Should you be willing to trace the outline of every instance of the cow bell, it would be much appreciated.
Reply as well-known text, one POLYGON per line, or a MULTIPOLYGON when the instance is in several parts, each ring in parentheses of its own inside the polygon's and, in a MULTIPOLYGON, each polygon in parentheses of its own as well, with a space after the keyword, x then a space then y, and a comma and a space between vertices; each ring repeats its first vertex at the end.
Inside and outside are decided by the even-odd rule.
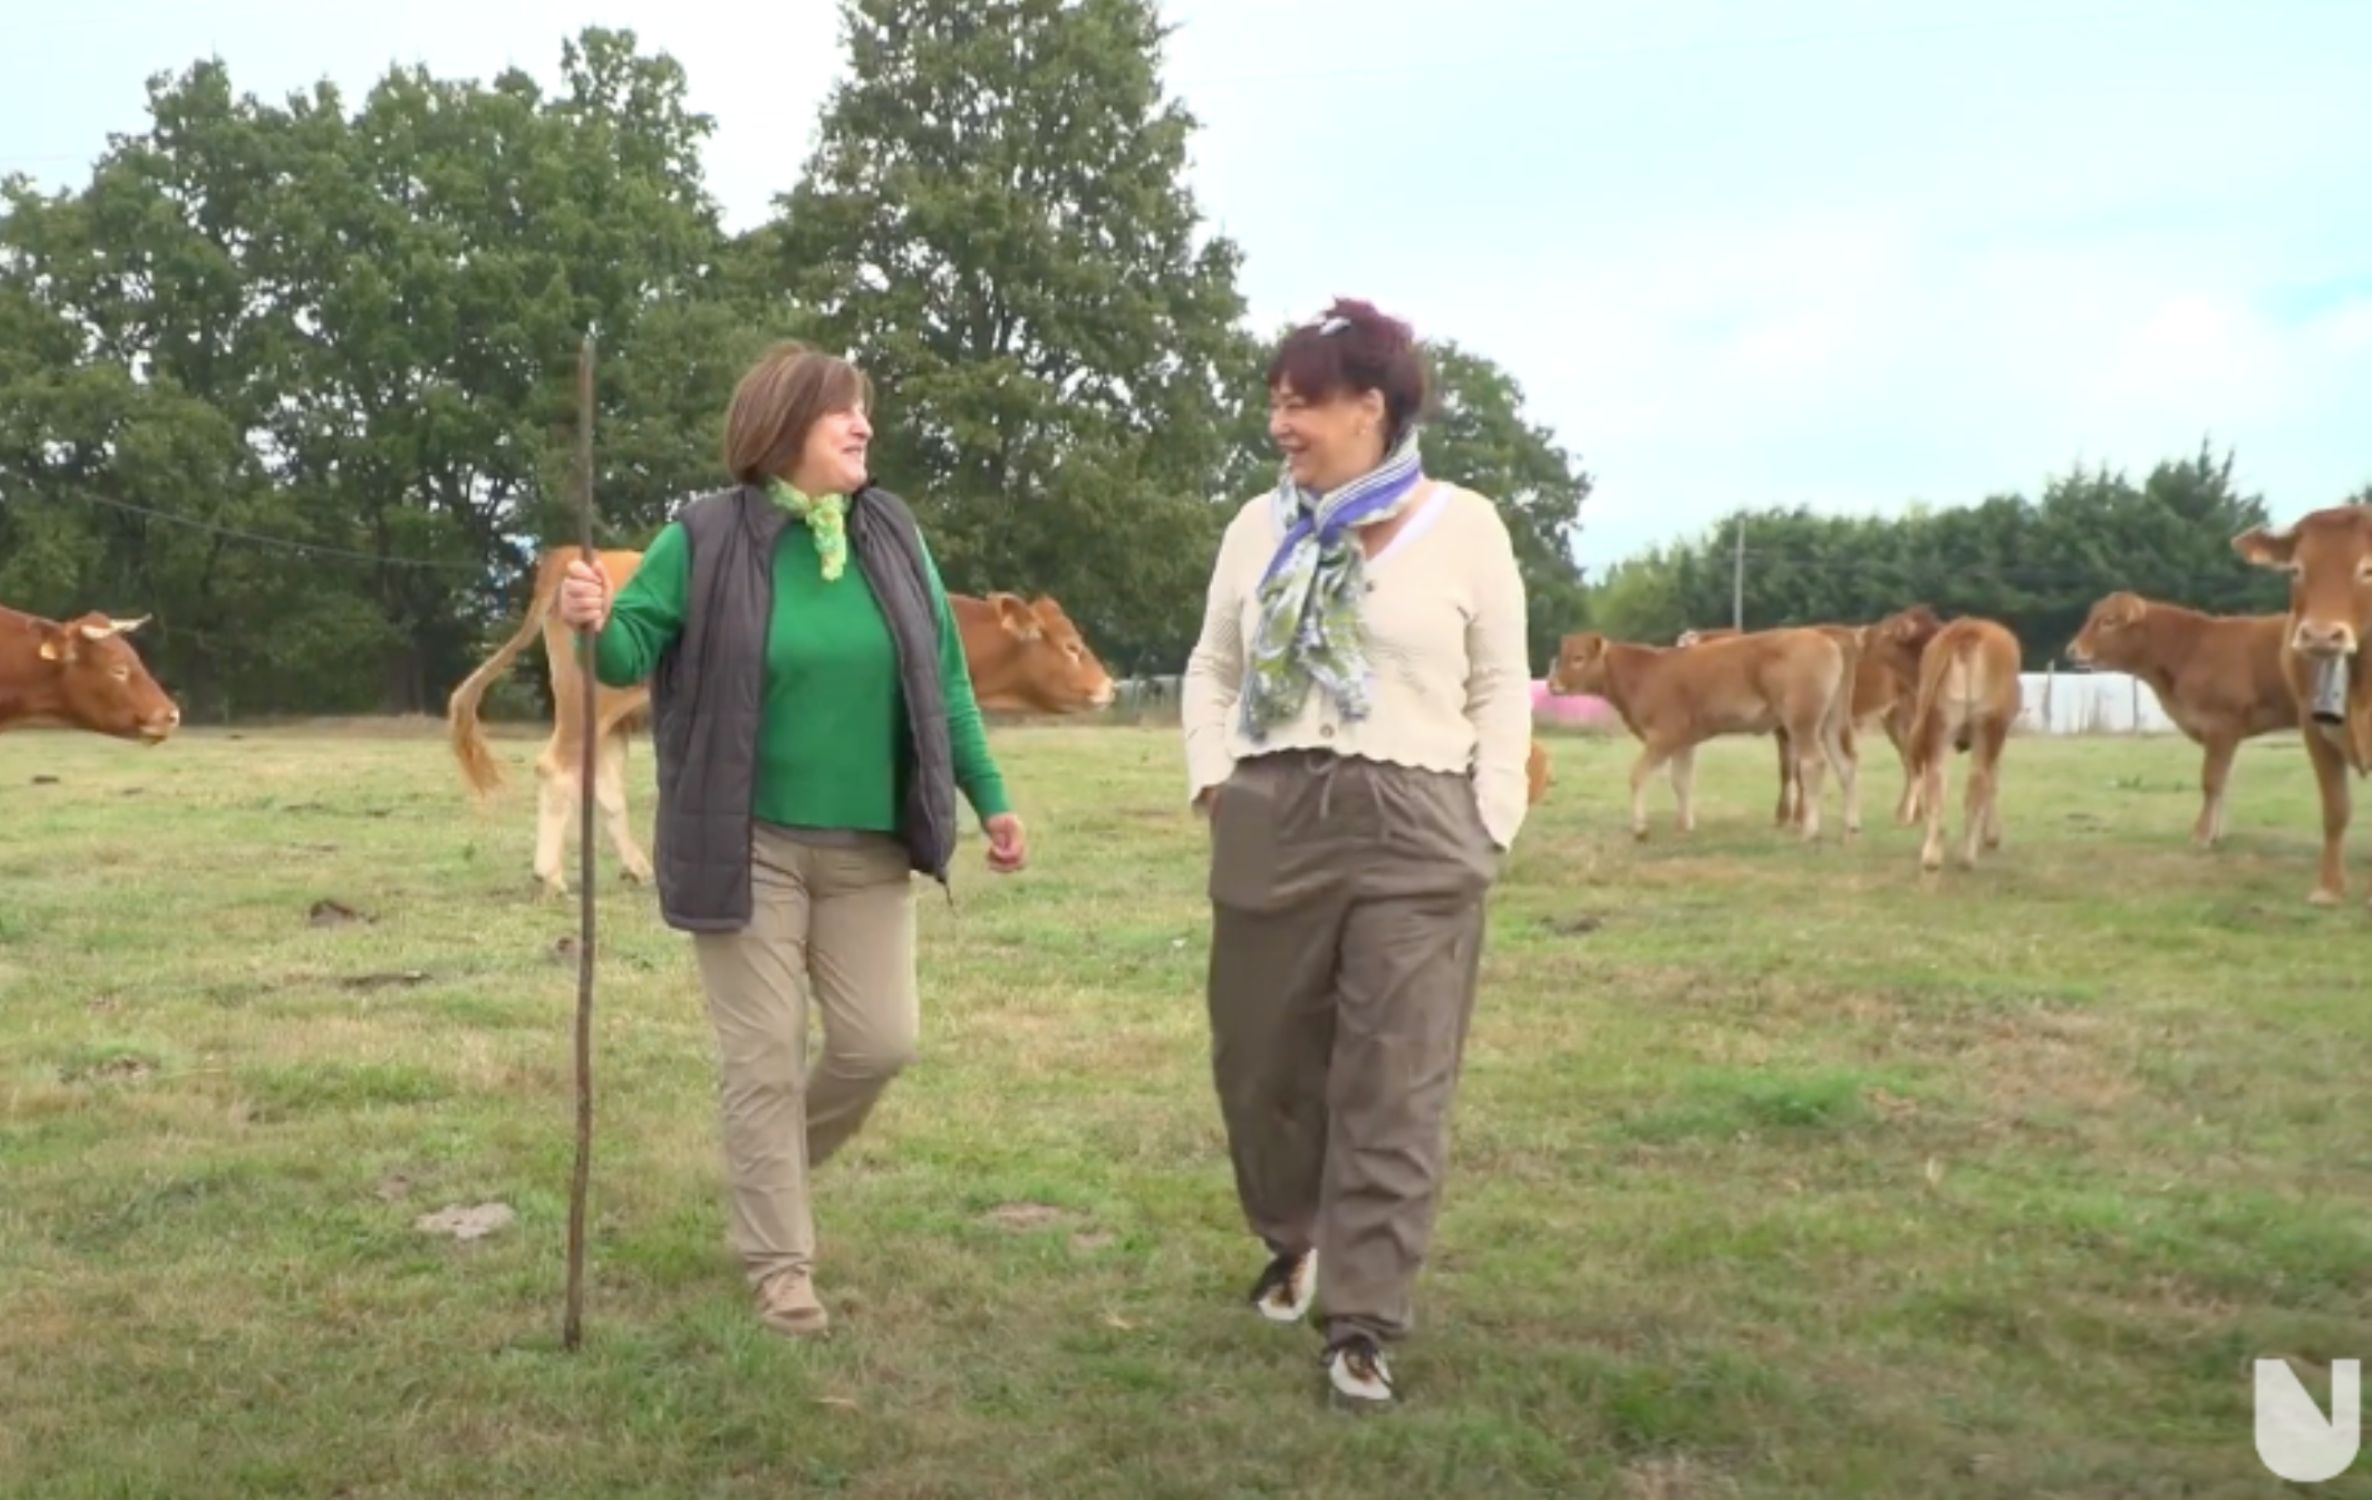
POLYGON ((2333 655, 2320 658, 2315 664, 2311 710, 2311 717, 2317 722, 2336 725, 2344 722, 2348 683, 2349 657, 2333 655))

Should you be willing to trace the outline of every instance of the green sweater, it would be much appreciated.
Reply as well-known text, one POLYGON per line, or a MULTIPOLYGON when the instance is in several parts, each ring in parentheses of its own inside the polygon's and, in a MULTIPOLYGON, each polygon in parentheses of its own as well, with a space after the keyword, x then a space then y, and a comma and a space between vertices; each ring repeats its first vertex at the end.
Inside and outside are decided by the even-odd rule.
MULTIPOLYGON (((912 751, 892 634, 869 583, 853 557, 837 581, 824 582, 818 550, 807 526, 795 522, 782 529, 774 560, 774 600, 766 650, 764 701, 753 812, 758 819, 781 826, 895 832, 912 751)), ((627 687, 647 677, 682 628, 690 583, 690 552, 682 525, 672 522, 658 534, 627 584, 616 593, 608 623, 595 639, 595 677, 610 687, 627 687)), ((990 754, 958 628, 927 546, 924 554, 939 627, 942 682, 948 710, 953 768, 958 785, 982 821, 1010 810, 1007 790, 990 754)))

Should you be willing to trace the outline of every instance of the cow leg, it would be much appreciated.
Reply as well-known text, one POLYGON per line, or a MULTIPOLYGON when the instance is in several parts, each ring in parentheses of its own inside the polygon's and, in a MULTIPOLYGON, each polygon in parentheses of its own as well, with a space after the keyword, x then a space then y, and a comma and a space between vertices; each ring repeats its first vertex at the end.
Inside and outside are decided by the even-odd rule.
POLYGON ((1689 833, 1695 830, 1693 804, 1694 745, 1674 751, 1669 760, 1669 774, 1676 801, 1678 820, 1682 832, 1689 833))
POLYGON ((1851 839, 1861 831, 1862 823, 1858 779, 1858 749, 1849 712, 1841 706, 1833 719, 1825 726, 1822 748, 1830 767, 1838 777, 1844 813, 1846 838, 1851 839))
POLYGON ((2229 773, 2238 745, 2237 738, 2219 735, 2206 742, 2202 776, 2202 808, 2194 830, 2194 841, 2200 848, 2213 848, 2224 832, 2225 794, 2229 773))
POLYGON ((1631 775, 1632 809, 1632 829, 1635 840, 1643 841, 1649 836, 1645 801, 1647 784, 1663 761, 1669 757, 1670 750, 1651 744, 1646 744, 1634 764, 1631 775))
POLYGON ((573 767, 558 764, 549 752, 537 762, 538 792, 537 825, 533 872, 547 894, 554 896, 566 895, 568 888, 562 867, 566 830, 580 802, 579 779, 573 767))
POLYGON ((1933 871, 1940 869, 1944 861, 1944 781, 1947 761, 1946 750, 1949 736, 1940 713, 1922 728, 1927 731, 1927 742, 1923 748, 1918 807, 1925 820, 1925 833, 1920 860, 1922 870, 1933 871))
POLYGON ((1919 819, 1921 778, 1913 764, 1910 749, 1911 742, 1908 725, 1891 709, 1883 722, 1886 733, 1897 754, 1903 777, 1902 787, 1896 810, 1897 826, 1911 826, 1919 819))
POLYGON ((1800 819, 1802 802, 1800 782, 1797 775, 1796 757, 1787 730, 1783 726, 1775 729, 1779 775, 1779 788, 1775 816, 1776 826, 1789 827, 1800 819))
POLYGON ((2318 884, 2308 899, 2317 906, 2337 905, 2345 896, 2345 882, 2342 853, 2344 838, 2350 816, 2350 794, 2346 766, 2337 747, 2333 746, 2311 720, 2304 727, 2304 741, 2316 779, 2322 812, 2323 840, 2318 884))
POLYGON ((1965 863, 1971 867, 1977 864, 1979 849, 1998 849, 2003 838, 1998 802, 2000 761, 2008 726, 2004 722, 1990 721, 1976 726, 1968 777, 1969 787, 1964 796, 1965 842, 1965 863))
POLYGON ((1826 752, 1826 725, 1817 725, 1808 733, 1795 736, 1798 794, 1797 811, 1802 840, 1807 843, 1818 841, 1821 823, 1820 818, 1822 757, 1826 752))
POLYGON ((628 741, 623 731, 613 729, 603 735, 597 752, 596 796, 608 834, 628 879, 643 884, 651 884, 656 876, 648 858, 635 839, 628 814, 624 771, 628 741))

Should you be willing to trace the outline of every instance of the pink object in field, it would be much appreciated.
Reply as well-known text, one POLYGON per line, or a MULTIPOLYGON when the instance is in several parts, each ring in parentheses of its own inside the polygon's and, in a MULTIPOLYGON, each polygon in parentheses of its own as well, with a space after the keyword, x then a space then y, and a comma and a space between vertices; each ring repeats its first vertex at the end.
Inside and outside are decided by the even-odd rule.
POLYGON ((1573 728, 1620 728, 1620 720, 1612 705, 1603 698, 1591 695, 1559 696, 1549 693, 1545 680, 1534 680, 1531 686, 1531 705, 1535 721, 1573 728))

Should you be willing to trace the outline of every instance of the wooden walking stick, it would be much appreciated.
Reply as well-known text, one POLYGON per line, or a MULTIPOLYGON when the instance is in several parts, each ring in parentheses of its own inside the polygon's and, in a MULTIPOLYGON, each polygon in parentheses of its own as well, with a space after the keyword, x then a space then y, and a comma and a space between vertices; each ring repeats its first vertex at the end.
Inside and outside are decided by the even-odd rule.
MULTIPOLYGON (((580 765, 580 932, 578 946, 578 987, 574 1035, 576 1107, 576 1151, 568 1222, 566 1307, 563 1332, 564 1347, 573 1352, 580 1343, 585 1222, 592 1126, 590 1027, 593 998, 595 849, 594 794, 598 716, 594 630, 579 630, 582 726, 580 765)), ((595 550, 592 453, 594 340, 589 330, 583 337, 578 361, 577 426, 580 543, 585 561, 598 570, 601 564, 595 550)))

